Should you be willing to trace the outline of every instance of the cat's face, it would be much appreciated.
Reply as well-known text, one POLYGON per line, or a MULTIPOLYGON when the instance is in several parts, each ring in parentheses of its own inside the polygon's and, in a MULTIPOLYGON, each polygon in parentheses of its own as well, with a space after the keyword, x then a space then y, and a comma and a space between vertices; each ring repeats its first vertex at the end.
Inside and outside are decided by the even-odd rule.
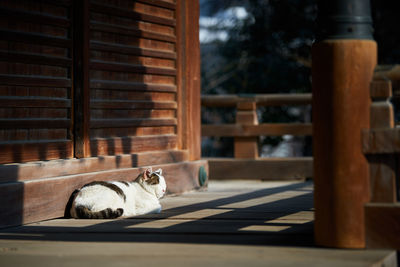
POLYGON ((151 169, 147 169, 143 174, 142 184, 145 188, 146 190, 155 194, 157 198, 160 198, 164 196, 166 192, 166 182, 164 176, 162 176, 162 169, 159 169, 153 172, 151 169))

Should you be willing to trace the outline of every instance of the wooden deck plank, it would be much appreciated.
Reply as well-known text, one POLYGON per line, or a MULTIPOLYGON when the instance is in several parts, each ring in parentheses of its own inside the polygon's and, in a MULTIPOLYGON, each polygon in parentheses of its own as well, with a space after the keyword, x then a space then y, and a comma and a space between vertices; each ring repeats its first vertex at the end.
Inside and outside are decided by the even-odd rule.
POLYGON ((345 250, 316 248, 313 244, 312 224, 313 216, 313 184, 309 182, 279 182, 239 181, 211 181, 208 191, 187 193, 183 195, 165 198, 161 200, 164 209, 160 214, 141 216, 129 219, 105 220, 88 220, 60 219, 47 221, 0 230, 0 261, 8 266, 14 266, 29 263, 30 266, 42 266, 44 259, 48 265, 62 262, 64 266, 74 266, 78 263, 87 266, 124 266, 133 263, 139 266, 179 266, 183 263, 188 266, 309 266, 396 266, 396 252, 388 250, 345 250))

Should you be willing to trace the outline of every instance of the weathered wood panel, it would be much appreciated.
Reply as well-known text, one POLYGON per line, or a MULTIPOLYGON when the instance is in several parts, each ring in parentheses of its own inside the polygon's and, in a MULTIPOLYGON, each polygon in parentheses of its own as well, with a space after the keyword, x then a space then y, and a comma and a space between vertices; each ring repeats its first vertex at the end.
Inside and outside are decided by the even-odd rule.
POLYGON ((71 90, 72 84, 71 80, 73 45, 71 33, 72 29, 72 17, 70 11, 73 2, 66 2, 60 5, 56 2, 20 0, 22 1, 0 1, 0 8, 0 73, 0 164, 5 163, 55 159, 72 157, 73 153, 71 109, 71 90))
MULTIPOLYGON (((144 171, 145 167, 133 168, 118 169, 65 176, 53 178, 42 179, 26 182, 18 182, 4 183, 0 184, 0 201, 4 204, 0 206, 0 227, 3 226, 23 224, 47 219, 60 217, 64 216, 65 209, 68 201, 73 191, 87 183, 97 180, 114 180, 129 181, 134 180, 141 171, 144 171)), ((167 184, 167 193, 172 194, 181 193, 190 190, 202 188, 199 181, 199 170, 201 166, 208 174, 207 161, 201 161, 184 162, 152 166, 155 168, 162 168, 167 184)))
POLYGON ((90 73, 90 112, 92 117, 90 124, 90 149, 89 154, 98 156, 124 153, 128 154, 136 152, 179 148, 176 141, 177 113, 177 76, 176 63, 177 57, 176 16, 175 12, 176 4, 163 1, 103 1, 99 0, 90 2, 90 23, 89 27, 90 45, 89 65, 90 73))

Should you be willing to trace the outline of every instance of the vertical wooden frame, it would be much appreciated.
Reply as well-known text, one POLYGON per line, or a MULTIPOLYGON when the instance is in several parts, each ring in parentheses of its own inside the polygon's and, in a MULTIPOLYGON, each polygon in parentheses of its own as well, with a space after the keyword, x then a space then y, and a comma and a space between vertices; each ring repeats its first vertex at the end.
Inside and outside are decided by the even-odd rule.
POLYGON ((200 98, 201 92, 200 81, 200 54, 199 31, 199 0, 177 0, 176 18, 177 22, 176 32, 177 38, 177 58, 178 112, 178 126, 177 131, 179 138, 179 148, 188 150, 190 160, 199 160, 201 157, 201 105, 200 98))
POLYGON ((73 91, 73 103, 72 107, 73 125, 74 149, 74 153, 75 157, 80 158, 86 157, 89 151, 90 103, 89 72, 89 19, 89 0, 74 0, 73 5, 74 22, 73 27, 73 91))

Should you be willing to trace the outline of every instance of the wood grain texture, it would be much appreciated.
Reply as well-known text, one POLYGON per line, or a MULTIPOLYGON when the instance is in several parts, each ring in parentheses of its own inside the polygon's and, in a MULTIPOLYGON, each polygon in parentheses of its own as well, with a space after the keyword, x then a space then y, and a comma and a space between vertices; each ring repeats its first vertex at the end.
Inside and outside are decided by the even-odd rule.
POLYGON ((26 162, 42 160, 50 160, 62 158, 69 158, 73 157, 73 153, 72 142, 68 140, 50 140, 46 141, 22 141, 4 142, 0 142, 1 151, 0 156, 0 161, 2 164, 20 162, 26 162))
POLYGON ((124 54, 145 56, 158 58, 175 59, 176 59, 176 52, 158 50, 152 49, 148 49, 144 48, 125 45, 105 43, 97 41, 92 41, 91 44, 91 49, 100 51, 104 51, 124 54))
POLYGON ((123 154, 131 154, 133 150, 135 153, 150 151, 168 150, 177 148, 177 139, 176 135, 154 135, 152 136, 129 136, 118 138, 103 138, 91 139, 90 144, 90 156, 112 155, 123 154))
POLYGON ((370 176, 370 202, 377 203, 393 203, 397 201, 396 175, 398 171, 397 168, 398 161, 398 157, 394 155, 390 154, 380 154, 376 155, 369 155, 367 156, 369 164, 370 176))
POLYGON ((389 248, 393 249, 400 250, 400 203, 369 203, 365 205, 366 242, 367 248, 389 248))
POLYGON ((201 105, 209 107, 234 107, 240 102, 246 102, 250 101, 255 102, 259 106, 272 106, 295 105, 310 105, 312 100, 312 94, 265 94, 263 95, 201 95, 201 105))
POLYGON ((175 26, 175 20, 146 14, 141 13, 117 7, 111 5, 107 5, 101 4, 95 2, 91 4, 91 9, 96 12, 108 14, 115 16, 125 17, 137 20, 153 23, 170 26, 175 26))
POLYGON ((183 162, 188 160, 188 155, 187 151, 177 150, 166 150, 164 151, 155 151, 131 154, 105 156, 80 159, 66 159, 47 161, 41 161, 28 163, 0 165, 0 184, 4 183, 20 181, 38 180, 46 178, 50 178, 60 176, 64 176, 87 173, 113 170, 155 165, 175 163, 183 162))
POLYGON ((263 123, 258 125, 248 125, 232 124, 210 125, 202 125, 202 136, 237 136, 241 137, 252 136, 279 136, 287 134, 294 135, 302 136, 307 135, 312 135, 312 124, 308 123, 263 123))
POLYGON ((194 0, 187 1, 179 0, 177 3, 177 29, 178 51, 178 90, 180 91, 178 97, 179 101, 178 120, 178 133, 180 137, 179 145, 183 149, 189 150, 191 160, 197 160, 201 158, 201 135, 199 129, 201 129, 201 121, 200 86, 200 53, 199 30, 199 2, 194 0))
POLYGON ((368 154, 385 154, 389 153, 392 154, 396 153, 400 153, 400 143, 397 141, 400 140, 400 128, 381 128, 383 129, 378 129, 362 130, 362 149, 363 153, 368 154))
MULTIPOLYGON (((3 204, 0 209, 0 226, 16 225, 45 220, 64 216, 65 208, 71 195, 74 190, 81 187, 85 184, 97 180, 109 180, 130 181, 135 179, 139 173, 145 170, 145 166, 140 168, 132 168, 95 172, 44 179, 33 181, 6 183, 0 184, 0 199, 3 204), (8 194, 12 192, 15 194, 8 194)), ((199 169, 202 165, 208 173, 208 166, 206 161, 193 161, 191 162, 184 162, 162 165, 153 165, 153 169, 162 168, 167 184, 167 189, 169 194, 175 194, 200 188, 198 177, 199 169)))
POLYGON ((377 60, 377 46, 374 41, 366 40, 325 40, 314 44, 312 50, 313 101, 312 105, 313 131, 314 176, 315 186, 315 239, 317 245, 344 248, 365 248, 364 204, 369 201, 370 196, 369 183, 369 168, 368 163, 361 149, 362 145, 361 130, 369 128, 370 118, 370 83, 377 60))
POLYGON ((61 6, 46 2, 2 1, 0 5, 0 13, 3 18, 1 33, 3 46, 0 51, 0 58, 3 62, 0 68, 0 112, 1 116, 0 147, 1 154, 0 163, 21 162, 41 160, 49 160, 61 158, 69 158, 73 156, 73 150, 71 137, 72 121, 71 108, 73 104, 71 98, 73 58, 72 60, 73 37, 68 33, 72 32, 72 17, 69 11, 72 6, 71 2, 61 6))

